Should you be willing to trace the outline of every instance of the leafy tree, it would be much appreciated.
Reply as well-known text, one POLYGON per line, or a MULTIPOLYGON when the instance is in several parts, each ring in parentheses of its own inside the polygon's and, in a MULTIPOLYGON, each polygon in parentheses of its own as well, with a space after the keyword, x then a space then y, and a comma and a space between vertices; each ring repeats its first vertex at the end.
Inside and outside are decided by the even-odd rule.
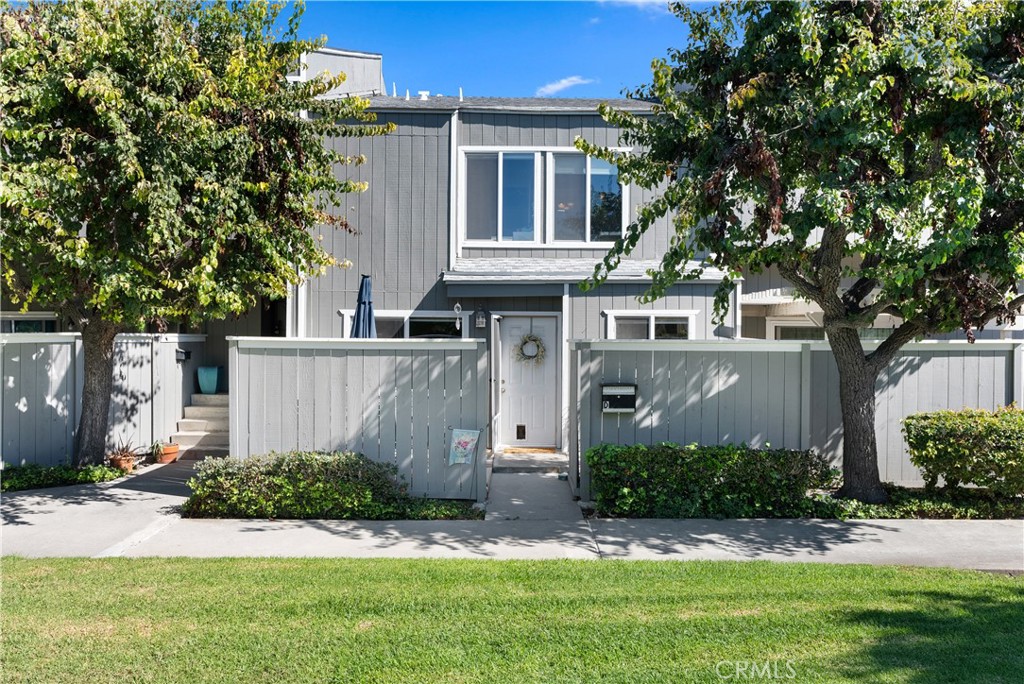
POLYGON ((736 278, 773 267, 824 314, 824 327, 838 366, 844 429, 844 495, 872 502, 886 499, 878 475, 874 400, 876 379, 904 344, 916 338, 962 328, 969 337, 989 321, 1011 321, 1024 303, 1016 285, 1024 276, 1024 3, 991 1, 874 2, 812 3, 739 2, 699 11, 677 4, 672 9, 688 26, 688 44, 653 63, 653 81, 630 94, 656 103, 650 118, 602 108, 604 119, 624 129, 624 141, 641 151, 619 155, 578 140, 579 148, 618 164, 622 178, 659 192, 610 251, 587 285, 601 283, 658 217, 672 214, 676 233, 645 297, 655 299, 674 283, 697 277, 708 265, 728 272, 717 291, 716 314, 723 317, 736 278), (879 346, 864 347, 857 332, 886 312, 902 321, 879 346))
POLYGON ((261 296, 282 297, 291 285, 338 262, 320 246, 313 226, 348 229, 345 219, 332 213, 345 193, 362 190, 362 184, 334 176, 336 165, 361 161, 342 157, 323 144, 326 137, 384 134, 391 128, 373 125, 365 99, 317 99, 343 81, 343 74, 290 83, 286 75, 297 68, 301 54, 323 44, 297 38, 301 6, 284 22, 278 5, 166 0, 93 0, 6 6, 0 14, 0 115, 2 137, 0 254, 6 296, 25 307, 34 303, 57 312, 83 333, 85 384, 75 457, 78 464, 99 462, 104 456, 115 334, 153 324, 164 330, 168 321, 196 322, 249 310, 261 296))

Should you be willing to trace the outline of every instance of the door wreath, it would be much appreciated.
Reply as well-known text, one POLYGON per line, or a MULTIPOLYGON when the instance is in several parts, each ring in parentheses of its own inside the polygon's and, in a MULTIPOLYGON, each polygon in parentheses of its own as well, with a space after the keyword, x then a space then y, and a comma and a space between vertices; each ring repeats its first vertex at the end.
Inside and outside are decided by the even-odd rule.
POLYGON ((525 334, 514 348, 514 356, 517 361, 525 363, 532 363, 538 365, 543 362, 546 352, 546 350, 542 339, 534 334, 525 334))

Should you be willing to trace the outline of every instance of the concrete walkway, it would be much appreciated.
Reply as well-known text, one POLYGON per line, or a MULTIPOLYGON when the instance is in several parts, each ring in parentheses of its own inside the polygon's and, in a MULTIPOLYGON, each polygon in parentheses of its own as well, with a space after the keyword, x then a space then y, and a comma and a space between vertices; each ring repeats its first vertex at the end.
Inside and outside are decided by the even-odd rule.
POLYGON ((568 484, 551 473, 496 472, 492 476, 487 515, 484 521, 366 522, 327 521, 182 520, 174 510, 188 494, 184 483, 192 473, 192 461, 154 467, 121 482, 10 493, 2 497, 2 554, 32 556, 359 557, 539 559, 555 558, 692 560, 696 559, 797 561, 938 566, 1024 572, 1024 521, 971 521, 887 520, 842 522, 822 520, 585 520, 570 496, 568 484))

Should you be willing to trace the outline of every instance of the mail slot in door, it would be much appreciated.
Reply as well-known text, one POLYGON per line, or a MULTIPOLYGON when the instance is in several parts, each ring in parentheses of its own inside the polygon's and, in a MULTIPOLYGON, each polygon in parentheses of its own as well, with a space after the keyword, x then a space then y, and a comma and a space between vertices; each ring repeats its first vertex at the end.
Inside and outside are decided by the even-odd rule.
POLYGON ((618 383, 614 384, 602 384, 602 413, 632 413, 636 411, 637 385, 633 384, 627 384, 618 383))

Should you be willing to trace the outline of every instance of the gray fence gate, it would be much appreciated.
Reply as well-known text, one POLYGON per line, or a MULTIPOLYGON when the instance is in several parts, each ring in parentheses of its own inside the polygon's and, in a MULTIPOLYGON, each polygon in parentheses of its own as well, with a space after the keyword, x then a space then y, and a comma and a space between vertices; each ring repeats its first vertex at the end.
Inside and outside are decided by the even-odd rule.
POLYGON ((477 451, 472 463, 448 465, 452 429, 488 429, 487 360, 483 340, 346 340, 229 337, 230 419, 231 454, 238 457, 294 450, 350 450, 360 452, 374 460, 393 463, 415 496, 483 500, 486 494, 485 434, 481 434, 477 451))

